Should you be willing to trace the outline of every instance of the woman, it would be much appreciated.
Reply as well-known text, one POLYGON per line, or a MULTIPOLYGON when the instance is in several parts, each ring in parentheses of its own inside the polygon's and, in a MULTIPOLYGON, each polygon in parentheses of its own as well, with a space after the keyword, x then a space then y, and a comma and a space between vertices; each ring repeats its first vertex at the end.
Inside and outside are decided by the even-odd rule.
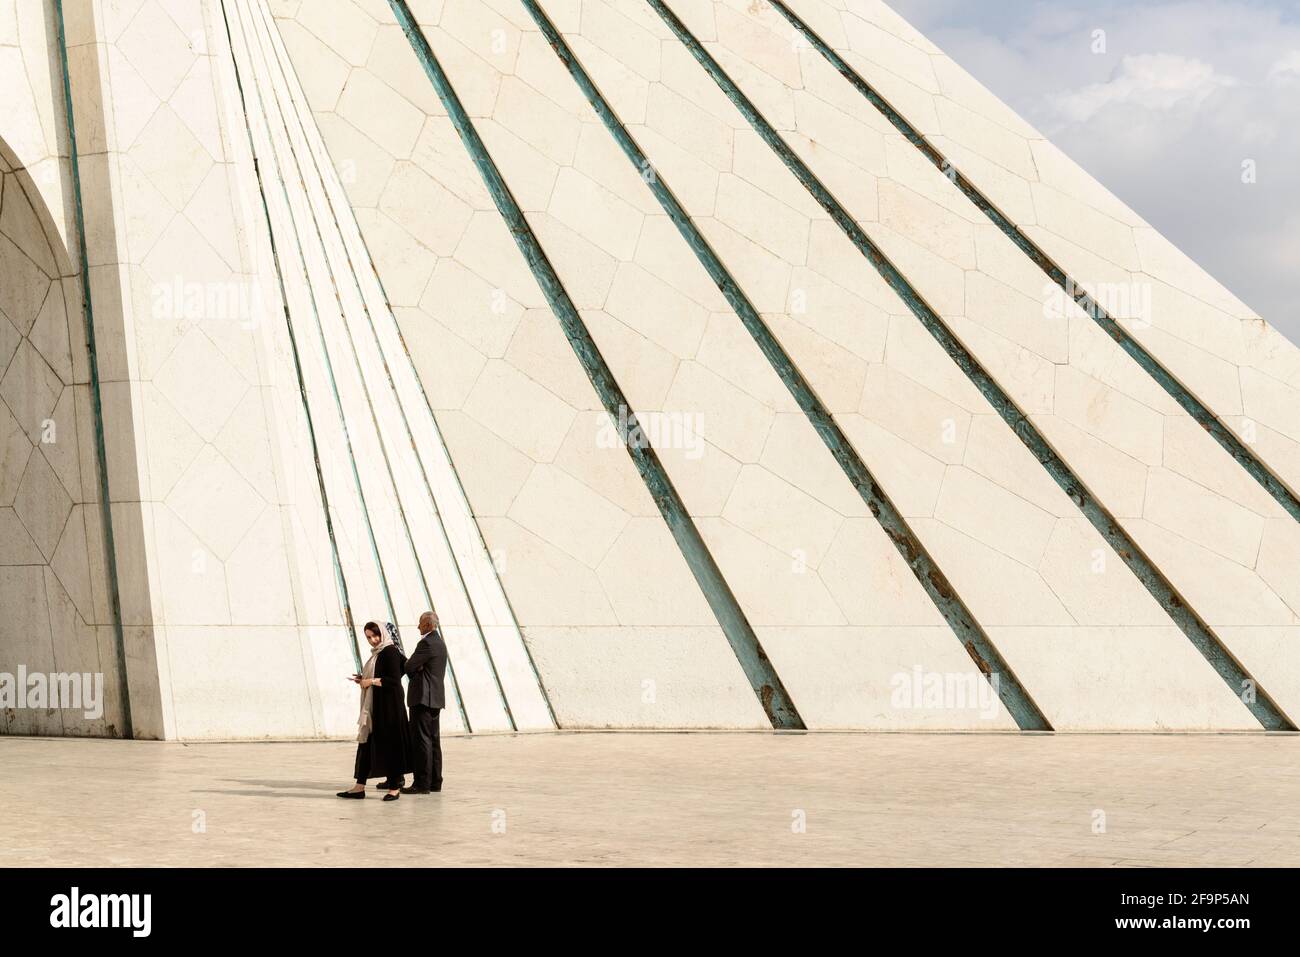
POLYGON ((349 677, 362 689, 354 775, 356 783, 352 789, 337 794, 340 798, 359 799, 365 798, 365 784, 368 778, 386 778, 387 793, 383 801, 399 800, 404 776, 411 768, 409 728, 401 680, 406 659, 390 636, 397 630, 390 624, 385 632, 376 622, 368 622, 363 630, 372 652, 361 673, 349 677))

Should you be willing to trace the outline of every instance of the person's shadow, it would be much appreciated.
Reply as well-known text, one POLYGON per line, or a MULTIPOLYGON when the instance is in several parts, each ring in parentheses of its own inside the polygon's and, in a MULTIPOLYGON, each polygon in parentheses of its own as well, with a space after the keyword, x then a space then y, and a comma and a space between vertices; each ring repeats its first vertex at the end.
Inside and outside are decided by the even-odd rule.
POLYGON ((195 789, 195 793, 211 793, 253 797, 285 799, 290 798, 327 798, 334 799, 338 789, 337 784, 316 783, 297 780, 292 781, 270 780, 226 779, 230 784, 255 785, 259 789, 245 788, 213 788, 195 789))

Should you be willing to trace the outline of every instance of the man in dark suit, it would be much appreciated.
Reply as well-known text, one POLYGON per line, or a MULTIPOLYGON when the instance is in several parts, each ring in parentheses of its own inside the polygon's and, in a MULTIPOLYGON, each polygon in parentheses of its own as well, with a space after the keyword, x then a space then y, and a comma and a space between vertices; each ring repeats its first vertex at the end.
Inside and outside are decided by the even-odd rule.
POLYGON ((445 704, 444 681, 448 658, 447 648, 438 628, 438 618, 435 612, 429 610, 421 616, 419 622, 420 639, 404 668, 409 680, 407 702, 410 712, 414 779, 411 787, 402 789, 403 794, 424 794, 441 791, 442 782, 442 759, 439 730, 439 715, 445 704))

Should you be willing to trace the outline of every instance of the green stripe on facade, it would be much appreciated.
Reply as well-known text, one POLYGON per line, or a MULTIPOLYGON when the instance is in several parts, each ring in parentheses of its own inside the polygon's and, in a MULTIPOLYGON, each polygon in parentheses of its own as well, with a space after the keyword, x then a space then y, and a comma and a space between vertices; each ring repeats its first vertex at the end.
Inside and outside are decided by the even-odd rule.
POLYGON ((754 129, 895 292, 1096 529, 1211 666, 1267 731, 1295 731, 1294 724, 1121 526, 1049 444, 1036 427, 961 342, 882 250, 877 246, 809 167, 804 163, 689 30, 661 0, 646 0, 754 129))
MULTIPOLYGON (((511 233, 606 410, 615 421, 628 420, 630 406, 534 233, 483 143, 405 0, 388 1, 511 233)), ((702 538, 653 448, 624 434, 625 445, 774 728, 803 729, 803 722, 752 628, 702 538)))
POLYGON ((1079 284, 1007 216, 831 47, 781 0, 767 0, 788 22, 933 165, 937 168, 1031 260, 1089 316, 1183 409, 1296 520, 1300 522, 1300 500, 1219 418, 1137 341, 1079 284))
POLYGON ((64 95, 81 280, 95 436, 95 447, 99 480, 108 595, 116 646, 119 693, 122 706, 123 738, 134 737, 115 539, 111 509, 104 416, 89 271, 84 212, 71 85, 70 70, 62 0, 55 0, 54 6, 64 95))
POLYGON ((1051 730, 1047 720, 869 469, 806 379, 783 348, 659 173, 626 128, 556 28, 535 0, 521 0, 548 42, 622 150, 642 178, 742 322, 878 522, 985 677, 998 676, 994 684, 1005 707, 1022 730, 1051 730))

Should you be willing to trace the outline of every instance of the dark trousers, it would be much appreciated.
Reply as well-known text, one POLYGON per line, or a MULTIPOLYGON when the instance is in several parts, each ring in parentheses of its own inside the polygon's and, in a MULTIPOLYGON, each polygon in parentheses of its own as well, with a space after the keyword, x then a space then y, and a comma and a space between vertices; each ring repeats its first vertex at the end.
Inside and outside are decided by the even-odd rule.
POLYGON ((414 776, 413 787, 421 790, 426 789, 439 790, 442 784, 442 756, 440 743, 439 722, 440 710, 418 705, 411 707, 412 746, 414 766, 413 771, 414 776))
MULTIPOLYGON (((357 784, 365 785, 370 775, 370 740, 358 744, 354 768, 354 777, 357 784)), ((388 790, 398 790, 404 785, 404 775, 389 775, 386 784, 388 790)))

